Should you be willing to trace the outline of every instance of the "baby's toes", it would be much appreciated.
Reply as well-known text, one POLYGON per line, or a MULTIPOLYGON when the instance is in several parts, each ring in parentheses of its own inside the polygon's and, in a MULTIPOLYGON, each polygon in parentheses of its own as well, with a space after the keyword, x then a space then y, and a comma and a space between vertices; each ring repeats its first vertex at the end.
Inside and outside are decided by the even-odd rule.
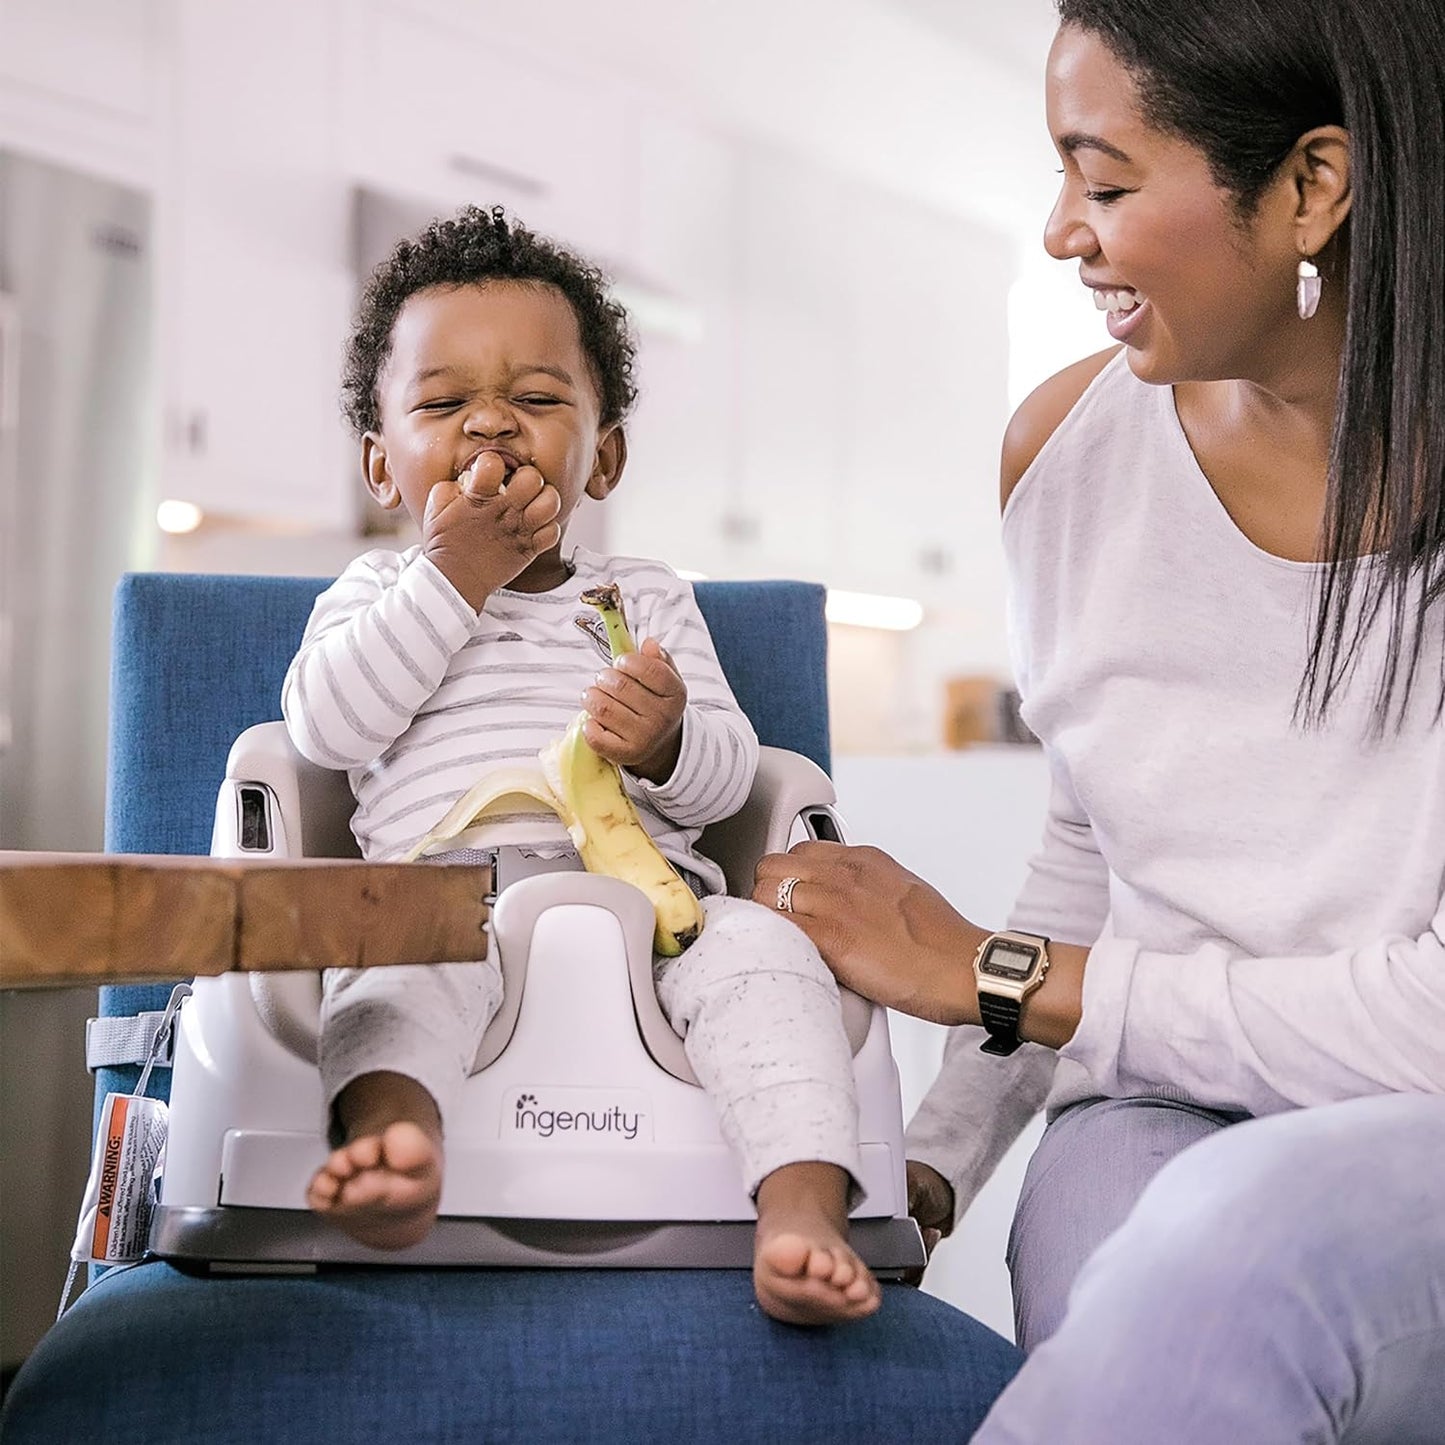
POLYGON ((352 1140, 332 1156, 334 1160, 345 1160, 344 1169, 338 1168, 338 1176, 344 1178, 369 1170, 375 1169, 382 1163, 383 1151, 381 1135, 364 1135, 352 1140))
POLYGON ((806 1273, 809 1278, 825 1284, 833 1282, 839 1264, 839 1260, 834 1250, 814 1244, 809 1254, 806 1273))
POLYGON ((850 1251, 839 1249, 832 1251, 834 1258, 834 1267, 828 1282, 835 1288, 846 1291, 857 1280, 859 1271, 858 1263, 850 1251))
POLYGON ((379 1142, 379 1155, 384 1159, 386 1167, 401 1174, 416 1175, 425 1174, 436 1166, 438 1158, 437 1145, 415 1124, 403 1121, 387 1127, 379 1142))
POLYGON ((761 1263, 771 1272, 787 1279, 798 1279, 807 1276, 813 1251, 808 1241, 800 1235, 790 1233, 775 1236, 765 1241, 759 1251, 761 1263))
POLYGON ((369 1170, 358 1173, 342 1183, 337 1196, 337 1204, 344 1209, 369 1209, 379 1206, 387 1206, 390 1202, 389 1176, 379 1170, 369 1170))
POLYGON ((320 1172, 332 1178, 339 1185, 359 1172, 359 1167, 351 1157, 349 1146, 333 1151, 328 1157, 320 1172))
POLYGON ((328 1168, 322 1168, 312 1179, 307 1189, 306 1200, 309 1207, 315 1209, 325 1209, 335 1205, 341 1188, 341 1182, 328 1168))

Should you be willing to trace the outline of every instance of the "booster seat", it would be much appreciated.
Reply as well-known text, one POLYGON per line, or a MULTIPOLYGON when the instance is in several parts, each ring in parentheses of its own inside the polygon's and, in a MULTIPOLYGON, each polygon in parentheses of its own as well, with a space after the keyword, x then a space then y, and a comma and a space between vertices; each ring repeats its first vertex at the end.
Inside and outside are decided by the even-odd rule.
MULTIPOLYGON (((655 998, 651 974, 652 909, 631 885, 574 871, 533 873, 506 849, 498 857, 490 934, 506 980, 504 1007, 487 1031, 447 1140, 447 1170, 438 1225, 423 1243, 399 1252, 372 1251, 304 1208, 304 1187, 328 1151, 316 1050, 320 997, 319 974, 238 975, 197 981, 180 1014, 174 1045, 170 1141, 150 1249, 175 1263, 221 1272, 306 1268, 325 1263, 681 1268, 750 1266, 754 1212, 715 1116, 655 998)), ((300 759, 278 721, 246 728, 232 746, 216 803, 211 852, 221 856, 355 856, 346 778, 300 759)), ((884 1277, 923 1265, 922 1237, 907 1214, 900 1096, 884 1011, 844 992, 844 1015, 859 1087, 862 1197, 853 1213, 854 1247, 884 1277)), ((764 745, 753 795, 740 815, 708 830, 700 846, 724 868, 731 894, 748 895, 756 858, 804 836, 838 838, 832 784, 819 764, 789 750, 764 745)), ((698 601, 707 617, 710 590, 740 584, 699 584, 698 601)))

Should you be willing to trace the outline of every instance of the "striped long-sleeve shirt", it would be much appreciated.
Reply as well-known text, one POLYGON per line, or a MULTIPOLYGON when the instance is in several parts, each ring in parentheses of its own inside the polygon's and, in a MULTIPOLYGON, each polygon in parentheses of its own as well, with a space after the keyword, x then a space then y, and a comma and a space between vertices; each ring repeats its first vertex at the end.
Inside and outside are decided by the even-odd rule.
MULTIPOLYGON (((653 636, 667 649, 688 687, 679 760, 673 775, 660 785, 623 774, 643 822, 666 856, 700 877, 709 891, 724 891, 722 871, 692 848, 705 825, 734 814, 748 796, 757 764, 757 738, 725 679, 690 585, 659 562, 572 551, 573 576, 550 593, 495 592, 478 616, 437 568, 414 547, 402 553, 375 549, 359 558, 318 598, 282 687, 282 711, 293 743, 304 756, 321 766, 346 770, 357 804, 351 825, 364 858, 387 860, 403 857, 486 770, 534 760, 579 711, 581 695, 608 657, 595 610, 578 599, 583 589, 614 580, 621 589, 630 628, 638 642, 653 636)), ((537 814, 501 818, 488 841, 545 847, 568 843, 560 824, 537 814)))

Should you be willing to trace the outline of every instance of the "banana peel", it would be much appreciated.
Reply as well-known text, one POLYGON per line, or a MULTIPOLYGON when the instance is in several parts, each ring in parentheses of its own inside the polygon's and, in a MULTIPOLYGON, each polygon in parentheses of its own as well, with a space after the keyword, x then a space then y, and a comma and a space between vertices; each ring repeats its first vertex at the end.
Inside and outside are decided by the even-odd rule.
MULTIPOLYGON (((675 957, 691 944, 702 931, 704 916, 700 901, 656 845, 641 821, 616 765, 598 756, 584 738, 583 727, 588 715, 581 711, 561 736, 539 753, 537 766, 521 765, 490 771, 462 796, 408 856, 411 860, 497 812, 552 811, 566 828, 586 870, 634 884, 650 899, 655 913, 654 952, 675 957)), ((583 592, 580 600, 598 609, 614 660, 637 649, 625 621, 620 590, 612 582, 583 592)))

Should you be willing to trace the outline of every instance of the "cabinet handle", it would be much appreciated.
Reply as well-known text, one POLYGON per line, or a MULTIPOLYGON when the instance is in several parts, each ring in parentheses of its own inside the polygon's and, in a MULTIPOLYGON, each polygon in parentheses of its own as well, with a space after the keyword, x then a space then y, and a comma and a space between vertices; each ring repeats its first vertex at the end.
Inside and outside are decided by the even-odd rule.
POLYGON ((174 452, 182 452, 194 456, 203 455, 206 451, 208 434, 207 413, 202 409, 184 410, 177 406, 169 409, 167 425, 167 447, 174 452))
POLYGON ((543 197, 549 188, 537 178, 461 153, 456 153, 449 157, 448 165, 454 172, 491 183, 503 185, 521 194, 534 198, 543 197))

